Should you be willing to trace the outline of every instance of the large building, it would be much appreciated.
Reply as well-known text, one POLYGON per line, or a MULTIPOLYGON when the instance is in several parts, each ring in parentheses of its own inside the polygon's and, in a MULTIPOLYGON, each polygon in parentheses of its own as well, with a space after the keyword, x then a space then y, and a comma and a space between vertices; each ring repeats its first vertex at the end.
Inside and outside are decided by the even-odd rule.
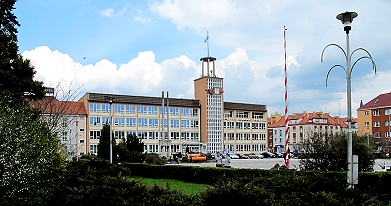
POLYGON ((374 137, 374 140, 380 144, 379 150, 385 152, 390 152, 391 124, 390 126, 391 118, 391 92, 389 93, 381 94, 371 100, 365 104, 363 104, 357 109, 358 121, 358 129, 360 135, 370 135, 374 137))
POLYGON ((96 155, 100 134, 103 124, 108 123, 112 115, 114 124, 112 128, 115 139, 121 139, 129 134, 133 134, 144 140, 144 152, 154 152, 164 155, 168 155, 173 152, 184 152, 188 150, 196 152, 207 152, 214 153, 219 152, 242 153, 260 152, 266 150, 267 110, 265 105, 228 102, 224 102, 224 88, 223 79, 215 76, 215 57, 205 57, 200 59, 202 63, 202 75, 194 81, 195 99, 181 99, 164 97, 164 91, 162 97, 152 97, 112 94, 86 93, 79 101, 84 103, 88 113, 89 121, 86 130, 89 135, 88 144, 88 152, 96 155))

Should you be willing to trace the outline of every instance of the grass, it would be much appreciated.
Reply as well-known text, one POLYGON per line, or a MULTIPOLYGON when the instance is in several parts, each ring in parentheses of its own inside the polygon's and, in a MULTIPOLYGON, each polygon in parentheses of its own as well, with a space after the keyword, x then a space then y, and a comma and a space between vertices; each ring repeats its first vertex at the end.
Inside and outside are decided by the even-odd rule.
POLYGON ((189 183, 181 181, 169 179, 156 179, 139 177, 134 176, 136 177, 131 177, 127 180, 130 181, 135 181, 133 180, 139 181, 144 185, 149 186, 147 187, 152 187, 156 184, 158 186, 160 186, 166 188, 167 182, 169 183, 170 187, 170 189, 175 190, 181 191, 183 194, 192 195, 200 194, 202 192, 211 187, 211 186, 204 184, 189 183))

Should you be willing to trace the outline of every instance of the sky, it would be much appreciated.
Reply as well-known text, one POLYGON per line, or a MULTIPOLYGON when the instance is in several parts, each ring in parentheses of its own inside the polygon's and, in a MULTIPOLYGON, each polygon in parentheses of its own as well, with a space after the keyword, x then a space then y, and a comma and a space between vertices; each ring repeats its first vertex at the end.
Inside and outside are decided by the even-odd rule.
MULTIPOLYGON (((208 55, 206 39, 208 31, 210 56, 217 58, 216 65, 216 76, 224 78, 224 101, 229 102, 236 102, 266 105, 269 116, 276 113, 284 114, 285 103, 284 70, 284 25, 286 29, 286 40, 289 113, 311 112, 320 111, 341 116, 347 116, 347 86, 346 73, 342 67, 336 67, 331 70, 326 88, 326 77, 329 70, 335 65, 342 65, 346 68, 346 60, 342 51, 336 46, 327 47, 321 60, 322 51, 329 44, 336 44, 346 51, 346 37, 341 21, 335 19, 337 15, 346 11, 353 11, 359 14, 353 21, 349 37, 351 52, 358 48, 364 48, 370 53, 376 65, 377 73, 374 72, 371 61, 365 57, 354 65, 351 75, 352 89, 352 115, 357 116, 356 111, 362 99, 364 104, 380 94, 391 92, 391 42, 390 38, 391 0, 329 0, 325 1, 297 0, 252 1, 248 0, 129 0, 66 0, 19 0, 15 5, 14 13, 21 25, 18 29, 18 39, 19 51, 23 57, 30 60, 36 71, 35 79, 44 82, 45 86, 73 92, 76 100, 88 92, 160 97, 162 91, 168 91, 170 97, 194 99, 194 80, 201 76, 201 58, 208 55)), ((352 63, 369 54, 359 49, 352 56, 352 63)))

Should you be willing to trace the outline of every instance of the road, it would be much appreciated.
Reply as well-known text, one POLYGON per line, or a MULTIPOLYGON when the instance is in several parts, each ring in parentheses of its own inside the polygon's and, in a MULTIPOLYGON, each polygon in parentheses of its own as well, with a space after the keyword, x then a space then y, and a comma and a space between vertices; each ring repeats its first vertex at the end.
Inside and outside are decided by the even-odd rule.
MULTIPOLYGON (((273 167, 276 163, 279 163, 280 165, 284 165, 284 161, 283 158, 271 158, 269 159, 232 159, 231 162, 231 166, 234 168, 242 168, 263 169, 269 169, 273 167)), ((376 159, 375 162, 374 167, 374 171, 386 171, 379 166, 380 165, 384 165, 388 168, 390 168, 391 166, 391 159, 376 159)), ((204 166, 215 167, 215 162, 212 161, 207 163, 206 162, 200 163, 181 163, 181 165, 192 166, 204 166)), ((290 160, 291 168, 292 170, 295 166, 298 167, 299 165, 299 159, 292 159, 290 160)))

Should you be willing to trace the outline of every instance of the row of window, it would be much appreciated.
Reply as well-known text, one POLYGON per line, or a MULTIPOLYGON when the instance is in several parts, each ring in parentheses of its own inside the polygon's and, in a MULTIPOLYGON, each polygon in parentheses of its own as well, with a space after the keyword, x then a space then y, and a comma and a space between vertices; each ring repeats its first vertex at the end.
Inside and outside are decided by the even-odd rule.
MULTIPOLYGON (((172 115, 179 115, 179 111, 181 111, 181 115, 184 116, 197 116, 198 114, 198 109, 192 108, 186 108, 170 107, 169 110, 166 106, 164 109, 164 114, 168 114, 168 109, 171 116, 172 115)), ((158 114, 158 107, 159 109, 159 114, 162 114, 162 107, 154 106, 137 106, 137 113, 140 114, 148 114, 152 115, 154 114, 158 114)), ((120 113, 135 114, 136 112, 136 106, 134 105, 114 104, 114 112, 120 113)), ((108 113, 111 111, 110 106, 110 104, 108 104, 90 103, 90 112, 97 112, 108 113)))
POLYGON ((224 140, 246 140, 244 141, 253 140, 266 140, 266 134, 263 133, 259 134, 241 133, 224 133, 224 140))
MULTIPOLYGON (((254 112, 252 112, 252 118, 255 119, 263 119, 264 117, 264 113, 254 112)), ((249 116, 249 112, 236 112, 236 117, 239 118, 248 118, 249 116)), ((224 117, 227 118, 232 118, 233 116, 233 111, 224 111, 224 117)))
MULTIPOLYGON (((162 126, 161 121, 161 120, 156 118, 152 119, 142 118, 135 119, 137 118, 116 118, 118 117, 114 118, 115 126, 131 126, 154 127, 158 127, 160 121, 160 126, 162 126)), ((177 127, 190 128, 196 127, 200 126, 198 120, 183 120, 173 119, 171 120, 170 121, 170 127, 179 128, 177 127)), ((110 118, 108 117, 90 117, 90 126, 100 126, 102 122, 102 124, 109 123, 110 118)), ((168 126, 166 118, 164 121, 164 126, 168 126)))
MULTIPOLYGON (((159 139, 159 132, 152 132, 140 131, 137 133, 133 131, 115 131, 114 134, 114 138, 116 139, 120 139, 125 138, 129 135, 135 135, 139 138, 144 139, 159 139)), ((197 132, 170 132, 170 136, 168 138, 167 132, 164 132, 164 135, 165 139, 171 138, 170 139, 194 140, 198 140, 199 138, 199 133, 197 132)), ((90 139, 100 139, 101 133, 101 131, 90 131, 90 139)))
MULTIPOLYGON (((376 132, 372 135, 374 135, 374 137, 379 138, 381 138, 381 133, 380 132, 376 132)), ((385 132, 385 137, 391 137, 391 132, 385 132)))
MULTIPOLYGON (((380 110, 373 110, 373 116, 380 116, 380 110)), ((385 115, 390 115, 391 113, 391 109, 386 109, 385 111, 385 115)), ((364 116, 369 116, 369 111, 364 111, 364 116)))
POLYGON ((266 128, 266 124, 264 123, 259 123, 241 122, 224 122, 224 128, 231 129, 235 129, 233 128, 240 129, 256 129, 265 130, 266 128))
POLYGON ((239 152, 243 151, 246 152, 257 152, 266 151, 266 144, 237 144, 236 147, 236 151, 239 152))
MULTIPOLYGON (((380 127, 381 125, 380 121, 377 121, 373 123, 373 126, 376 127, 380 127)), ((390 126, 390 122, 387 120, 384 125, 386 126, 390 126)), ((369 122, 364 122, 364 126, 369 127, 369 125, 370 127, 369 122)))

